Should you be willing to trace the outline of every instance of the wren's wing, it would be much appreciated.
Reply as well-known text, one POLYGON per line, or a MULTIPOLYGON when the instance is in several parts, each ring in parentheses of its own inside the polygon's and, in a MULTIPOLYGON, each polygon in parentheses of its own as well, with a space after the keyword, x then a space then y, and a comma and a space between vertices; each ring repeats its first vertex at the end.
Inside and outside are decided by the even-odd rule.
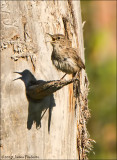
POLYGON ((78 52, 76 49, 69 47, 70 48, 65 48, 63 52, 65 52, 63 53, 67 55, 66 56, 73 59, 73 61, 77 64, 79 68, 81 68, 85 69, 85 66, 81 58, 79 57, 78 52))

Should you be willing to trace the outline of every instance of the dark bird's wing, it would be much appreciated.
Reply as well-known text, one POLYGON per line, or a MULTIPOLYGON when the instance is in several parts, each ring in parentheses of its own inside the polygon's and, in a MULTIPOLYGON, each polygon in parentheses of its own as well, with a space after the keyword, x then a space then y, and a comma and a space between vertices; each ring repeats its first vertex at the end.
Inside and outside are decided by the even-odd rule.
POLYGON ((81 68, 85 69, 85 66, 82 60, 79 56, 78 53, 79 51, 73 48, 69 47, 70 48, 65 48, 64 51, 63 51, 66 56, 70 58, 77 64, 79 68, 81 68))

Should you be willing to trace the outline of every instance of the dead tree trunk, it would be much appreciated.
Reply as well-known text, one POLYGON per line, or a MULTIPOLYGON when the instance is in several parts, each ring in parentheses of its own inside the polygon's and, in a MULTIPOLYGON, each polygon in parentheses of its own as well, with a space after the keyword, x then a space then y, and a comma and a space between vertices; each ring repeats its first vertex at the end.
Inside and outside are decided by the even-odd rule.
MULTIPOLYGON (((79 47, 81 51, 81 57, 84 62, 84 52, 82 28, 80 1, 73 1, 69 0, 67 1, 2 1, 1 4, 1 77, 1 159, 7 156, 13 156, 14 159, 18 157, 23 159, 28 157, 40 159, 86 159, 86 152, 90 147, 90 140, 87 133, 86 126, 87 119, 89 118, 89 114, 87 101, 88 87, 88 80, 85 71, 83 70, 80 77, 81 92, 76 99, 73 95, 73 85, 70 84, 61 89, 54 94, 46 97, 43 100, 35 101, 26 98, 25 86, 21 80, 13 81, 17 76, 12 72, 21 72, 26 69, 32 72, 38 80, 48 81, 55 80, 59 80, 63 75, 63 73, 57 71, 52 64, 51 59, 52 46, 46 42, 48 37, 47 37, 46 33, 54 34, 58 33, 65 34, 68 38, 72 40, 72 46, 75 48, 79 47)), ((72 77, 68 75, 66 78, 68 80, 72 77)))

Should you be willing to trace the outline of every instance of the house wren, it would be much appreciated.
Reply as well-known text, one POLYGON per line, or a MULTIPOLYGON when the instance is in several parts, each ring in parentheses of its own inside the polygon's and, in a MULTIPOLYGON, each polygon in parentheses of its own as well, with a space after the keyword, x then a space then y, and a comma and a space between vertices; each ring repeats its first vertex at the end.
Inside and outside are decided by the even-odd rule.
POLYGON ((73 76, 77 74, 75 73, 79 73, 82 68, 85 69, 85 66, 82 60, 79 56, 80 51, 78 49, 72 48, 72 42, 65 37, 65 36, 61 34, 57 34, 53 35, 49 34, 52 39, 52 41, 50 41, 53 47, 52 56, 51 54, 51 59, 53 63, 53 64, 58 70, 62 70, 60 71, 67 73, 64 75, 68 74, 72 74, 73 76))

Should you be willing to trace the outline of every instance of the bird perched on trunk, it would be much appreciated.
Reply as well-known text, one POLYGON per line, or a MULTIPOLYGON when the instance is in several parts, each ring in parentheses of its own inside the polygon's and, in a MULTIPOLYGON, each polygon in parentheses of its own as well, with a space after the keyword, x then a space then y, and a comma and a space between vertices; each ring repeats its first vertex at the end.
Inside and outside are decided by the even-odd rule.
POLYGON ((79 73, 82 68, 85 69, 85 66, 82 60, 79 56, 79 52, 80 52, 78 49, 72 48, 72 44, 70 40, 67 39, 64 35, 60 34, 50 35, 52 34, 47 33, 52 39, 52 41, 50 41, 53 47, 52 56, 51 54, 51 59, 52 61, 54 66, 59 70, 62 70, 60 71, 67 73, 62 77, 62 80, 64 76, 65 77, 66 74, 72 74, 73 76, 77 74, 75 73, 79 73))

